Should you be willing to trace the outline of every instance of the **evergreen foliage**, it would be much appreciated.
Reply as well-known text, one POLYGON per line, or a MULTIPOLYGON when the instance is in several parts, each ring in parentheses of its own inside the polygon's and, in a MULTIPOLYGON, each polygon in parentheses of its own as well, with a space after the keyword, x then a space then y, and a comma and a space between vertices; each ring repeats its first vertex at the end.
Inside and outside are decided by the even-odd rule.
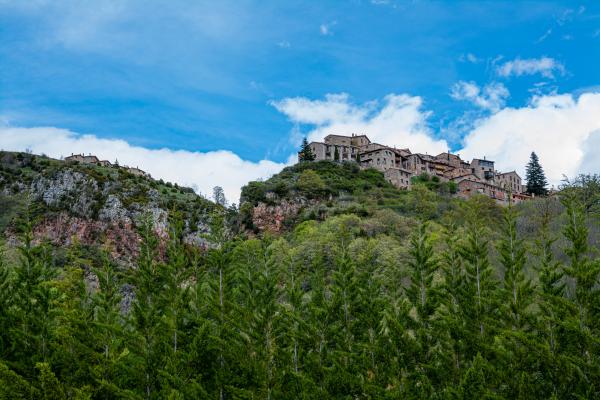
POLYGON ((526 183, 527 193, 532 194, 537 196, 544 195, 548 193, 547 185, 548 185, 543 169, 539 162, 539 159, 535 152, 532 152, 528 163, 526 167, 526 183))
MULTIPOLYGON (((299 223, 291 232, 278 236, 232 237, 225 210, 211 214, 206 248, 200 250, 187 242, 184 218, 176 209, 171 213, 167 231, 157 233, 152 218, 138 220, 139 244, 133 268, 118 264, 111 257, 113 243, 104 242, 98 264, 75 239, 66 248, 54 248, 36 237, 31 212, 21 218, 17 249, 7 246, 0 260, 0 399, 357 399, 530 399, 539 398, 578 399, 600 397, 600 308, 598 236, 595 215, 586 208, 589 192, 568 189, 561 196, 562 205, 547 197, 499 211, 480 197, 465 201, 436 220, 424 206, 417 217, 399 215, 387 208, 367 215, 345 214, 299 223)), ((303 168, 323 181, 334 179, 311 168, 303 168)), ((431 191, 424 191, 422 200, 436 203, 431 191)), ((321 168, 330 172, 331 162, 321 168)))
POLYGON ((301 162, 305 162, 314 161, 316 157, 312 151, 310 147, 306 137, 304 137, 302 142, 301 149, 298 154, 298 160, 301 162))

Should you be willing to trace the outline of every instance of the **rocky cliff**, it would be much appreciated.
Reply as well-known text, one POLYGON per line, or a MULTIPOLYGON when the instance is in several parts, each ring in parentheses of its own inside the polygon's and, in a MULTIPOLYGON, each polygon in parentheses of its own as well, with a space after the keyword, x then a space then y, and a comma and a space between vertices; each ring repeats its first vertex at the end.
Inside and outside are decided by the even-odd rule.
POLYGON ((136 226, 142 218, 150 218, 155 231, 160 238, 167 239, 169 232, 169 216, 175 212, 179 213, 184 222, 185 239, 190 245, 203 247, 208 244, 205 237, 210 230, 211 215, 221 207, 196 194, 190 189, 140 176, 134 176, 122 168, 73 163, 25 153, 0 152, 0 206, 2 210, 0 228, 4 233, 9 244, 17 244, 15 222, 18 215, 27 209, 34 210, 34 236, 37 241, 46 240, 58 247, 67 246, 74 240, 85 246, 97 246, 108 243, 114 258, 129 264, 136 257, 139 240, 136 226))

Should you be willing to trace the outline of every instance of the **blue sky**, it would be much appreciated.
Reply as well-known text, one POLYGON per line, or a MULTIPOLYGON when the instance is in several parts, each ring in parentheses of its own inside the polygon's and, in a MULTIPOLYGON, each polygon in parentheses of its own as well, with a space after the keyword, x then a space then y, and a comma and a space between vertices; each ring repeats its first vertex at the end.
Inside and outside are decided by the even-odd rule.
MULTIPOLYGON (((409 117, 419 120, 405 129, 418 131, 456 151, 469 147, 465 140, 482 124, 504 110, 540 107, 531 99, 567 95, 576 101, 582 93, 600 93, 600 2, 450 2, 371 0, 302 2, 296 1, 170 1, 166 2, 119 1, 0 1, 0 124, 13 128, 51 127, 70 131, 76 135, 93 134, 96 139, 125 140, 129 145, 150 149, 165 148, 203 153, 226 149, 245 161, 284 163, 294 151, 300 137, 307 135, 314 138, 348 120, 348 115, 330 114, 323 120, 305 116, 297 107, 349 107, 352 113, 364 113, 359 128, 370 130, 369 122, 389 104, 389 95, 405 95, 417 100, 409 117), (329 101, 327 95, 346 94, 341 101, 329 101)), ((0 136, 0 145, 13 144, 0 136)), ((583 130, 596 130, 593 122, 583 130)), ((407 107, 405 101, 394 110, 407 107)))

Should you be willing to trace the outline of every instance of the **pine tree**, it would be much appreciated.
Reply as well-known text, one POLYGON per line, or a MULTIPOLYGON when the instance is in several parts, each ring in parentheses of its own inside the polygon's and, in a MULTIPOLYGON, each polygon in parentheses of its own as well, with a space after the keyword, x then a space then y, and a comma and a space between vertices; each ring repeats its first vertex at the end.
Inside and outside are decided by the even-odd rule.
POLYGON ((9 329, 12 325, 9 310, 11 299, 11 270, 5 260, 5 255, 2 249, 3 244, 0 242, 0 355, 6 354, 10 346, 9 347, 10 342, 9 329))
POLYGON ((339 162, 340 160, 340 154, 337 146, 334 146, 334 161, 339 162))
POLYGON ((465 274, 462 257, 460 253, 459 236, 458 229, 455 224, 451 224, 445 228, 445 239, 446 248, 443 255, 442 268, 444 278, 441 290, 442 291, 441 300, 443 306, 441 309, 441 323, 443 326, 443 332, 447 332, 449 336, 452 349, 452 372, 448 371, 450 380, 454 385, 458 384, 465 362, 464 356, 466 352, 464 339, 467 335, 462 309, 467 307, 468 300, 465 295, 468 291, 465 287, 465 274))
POLYGON ((426 223, 421 223, 411 238, 409 253, 411 259, 409 263, 411 283, 407 289, 406 294, 414 310, 414 316, 409 326, 415 332, 414 357, 415 367, 414 372, 409 380, 412 384, 413 394, 422 398, 426 397, 431 398, 433 389, 432 381, 435 375, 445 373, 439 366, 443 335, 439 332, 435 314, 439 305, 439 287, 434 286, 433 282, 439 267, 439 261, 434 255, 430 234, 427 231, 426 223))
POLYGON ((312 151, 311 147, 310 147, 306 137, 303 139, 300 152, 298 154, 298 158, 300 162, 309 161, 314 161, 316 157, 312 151))
POLYGON ((122 296, 120 292, 121 275, 110 258, 108 247, 102 250, 102 262, 100 266, 92 269, 98 280, 98 290, 91 294, 91 304, 94 310, 93 320, 91 324, 95 333, 89 346, 95 350, 95 364, 92 370, 93 378, 96 382, 99 398, 108 399, 124 395, 123 381, 119 377, 119 370, 127 370, 124 365, 130 358, 123 356, 129 353, 127 346, 127 330, 123 323, 123 317, 120 311, 122 296))
POLYGON ((560 199, 566 207, 567 224, 562 232, 570 245, 564 250, 569 259, 569 263, 565 270, 568 277, 572 280, 574 288, 568 294, 577 307, 577 317, 579 338, 578 343, 581 347, 582 356, 589 361, 590 347, 594 341, 594 336, 600 326, 598 322, 598 302, 600 298, 600 291, 597 286, 600 273, 600 262, 589 258, 588 228, 586 224, 583 208, 576 198, 568 193, 560 199))
POLYGON ((134 353, 136 362, 130 366, 130 372, 135 378, 138 388, 146 399, 155 398, 160 389, 159 380, 159 373, 163 366, 163 349, 161 340, 165 335, 165 325, 162 316, 165 306, 161 296, 165 283, 164 268, 157 260, 158 247, 159 243, 154 231, 151 217, 147 215, 141 220, 139 232, 142 240, 140 246, 137 268, 130 272, 130 283, 134 288, 135 298, 131 310, 131 321, 135 330, 135 335, 131 337, 129 345, 134 353))
POLYGON ((545 195, 548 193, 547 186, 547 180, 544 173, 543 169, 539 162, 539 159, 535 152, 531 152, 530 160, 526 167, 527 193, 532 194, 537 196, 541 195, 545 195))
POLYGON ((522 239, 517 236, 517 214, 512 204, 511 204, 503 211, 504 215, 503 237, 499 243, 498 248, 501 263, 504 268, 503 304, 506 308, 503 312, 503 317, 506 318, 507 328, 515 330, 519 330, 527 327, 530 313, 528 309, 534 300, 532 284, 525 276, 524 271, 526 260, 526 250, 522 239))
POLYGON ((497 284, 494 279, 488 256, 489 250, 489 241, 484 229, 478 221, 470 221, 467 226, 466 239, 460 250, 465 268, 465 291, 462 312, 466 325, 467 335, 464 339, 467 344, 465 348, 468 352, 468 357, 473 357, 476 353, 485 349, 489 343, 488 341, 492 334, 496 322, 495 309, 497 284))
POLYGON ((22 400, 35 399, 39 398, 39 393, 35 387, 27 380, 10 369, 8 367, 5 363, 0 360, 0 400, 16 400, 14 399, 22 400))
POLYGON ((53 330, 56 320, 56 300, 59 294, 52 286, 51 281, 57 277, 57 270, 53 262, 50 248, 47 244, 34 245, 33 240, 33 225, 29 207, 20 219, 19 226, 20 231, 19 262, 15 269, 15 276, 12 294, 12 315, 13 325, 10 330, 13 341, 11 347, 11 357, 15 362, 16 370, 28 378, 32 378, 35 374, 35 362, 47 362, 50 356, 50 345, 52 340, 53 330))

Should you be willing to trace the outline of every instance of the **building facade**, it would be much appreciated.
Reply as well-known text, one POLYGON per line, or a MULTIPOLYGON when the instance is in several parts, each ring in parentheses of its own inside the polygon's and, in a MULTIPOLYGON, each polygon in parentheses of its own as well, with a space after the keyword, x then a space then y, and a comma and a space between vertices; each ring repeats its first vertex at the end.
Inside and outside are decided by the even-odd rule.
POLYGON ((410 189, 413 177, 423 174, 437 177, 442 181, 452 181, 457 183, 458 189, 457 195, 465 199, 477 194, 485 195, 501 203, 505 204, 510 201, 519 202, 531 198, 524 193, 520 176, 514 171, 503 173, 496 171, 494 161, 476 158, 469 162, 461 159, 459 155, 448 152, 441 153, 436 156, 418 153, 412 153, 408 148, 400 149, 373 142, 365 135, 352 134, 351 136, 339 135, 327 135, 322 142, 311 142, 309 146, 315 156, 315 161, 326 160, 341 162, 357 162, 363 168, 372 168, 383 172, 385 179, 397 187, 404 189, 410 189))

